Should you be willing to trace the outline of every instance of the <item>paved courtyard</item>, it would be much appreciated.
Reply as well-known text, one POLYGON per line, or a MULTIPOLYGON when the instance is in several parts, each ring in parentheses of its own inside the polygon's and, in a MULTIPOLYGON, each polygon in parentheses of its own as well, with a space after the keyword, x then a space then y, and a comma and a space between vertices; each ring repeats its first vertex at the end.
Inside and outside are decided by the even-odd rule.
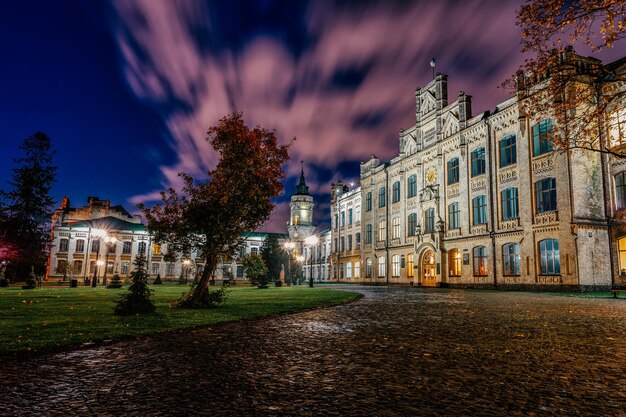
POLYGON ((425 415, 491 415, 496 416, 535 415, 626 415, 626 300, 574 298, 544 294, 396 288, 359 288, 366 296, 361 300, 344 306, 210 328, 176 332, 25 360, 0 363, 0 413, 8 415, 227 415, 365 415, 402 416, 425 415))

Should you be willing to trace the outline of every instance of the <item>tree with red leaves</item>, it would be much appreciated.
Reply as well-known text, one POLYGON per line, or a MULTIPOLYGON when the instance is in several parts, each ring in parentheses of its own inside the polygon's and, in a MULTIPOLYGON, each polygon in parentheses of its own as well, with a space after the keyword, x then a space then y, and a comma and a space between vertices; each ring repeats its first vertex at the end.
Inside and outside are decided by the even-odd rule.
POLYGON ((620 123, 620 110, 626 106, 626 61, 604 66, 598 59, 581 57, 573 51, 573 45, 585 44, 597 51, 623 44, 622 40, 626 37, 626 0, 527 0, 517 12, 517 24, 522 30, 522 52, 535 54, 527 60, 515 78, 504 84, 514 85, 520 99, 524 99, 521 107, 525 113, 551 115, 557 122, 553 127, 551 138, 557 148, 563 151, 576 148, 610 154, 622 158, 626 157, 626 149, 621 145, 626 139, 620 123))
POLYGON ((147 220, 149 230, 153 235, 156 242, 168 244, 168 254, 175 253, 187 256, 195 249, 199 250, 205 263, 199 282, 192 284, 192 290, 180 299, 178 306, 196 308, 210 306, 215 299, 209 291, 209 282, 221 260, 232 257, 245 239, 246 232, 254 231, 266 222, 275 207, 271 200, 279 196, 283 190, 282 180, 286 176, 281 166, 288 161, 288 145, 279 145, 274 131, 258 127, 251 129, 246 126, 242 113, 236 111, 221 119, 216 126, 209 128, 207 140, 219 155, 217 166, 208 172, 208 181, 198 182, 186 173, 179 173, 185 184, 180 193, 171 188, 167 192, 161 192, 162 202, 148 209, 143 204, 139 205, 147 220))

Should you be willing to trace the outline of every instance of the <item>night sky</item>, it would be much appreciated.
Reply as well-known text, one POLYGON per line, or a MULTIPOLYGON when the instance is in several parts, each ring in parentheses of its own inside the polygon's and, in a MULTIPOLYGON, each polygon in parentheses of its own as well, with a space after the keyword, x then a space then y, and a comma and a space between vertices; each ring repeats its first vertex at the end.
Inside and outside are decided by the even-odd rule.
MULTIPOLYGON (((222 2, 145 0, 104 2, 59 0, 3 2, 0 8, 0 49, 3 58, 0 67, 0 188, 6 188, 19 142, 38 129, 48 134, 57 150, 58 180, 52 191, 56 201, 68 194, 74 206, 83 206, 90 195, 108 198, 136 213, 135 203, 153 201, 159 190, 177 183, 176 172, 184 171, 200 179, 216 161, 205 138, 207 128, 236 107, 243 111, 248 123, 275 129, 283 142, 296 135, 287 171, 286 192, 265 230, 282 231, 288 218, 288 201, 300 172, 300 160, 304 160, 307 182, 317 201, 315 217, 327 225, 330 183, 339 179, 358 182, 359 162, 374 154, 387 161, 398 153, 397 132, 414 124, 414 89, 431 81, 430 59, 436 57, 438 71, 449 75, 449 97, 452 102, 460 89, 473 96, 473 114, 493 108, 509 94, 498 87, 522 62, 519 30, 514 26, 515 12, 522 1, 303 2, 297 1, 222 2)), ((598 57, 609 60, 621 55, 614 49, 598 57)))

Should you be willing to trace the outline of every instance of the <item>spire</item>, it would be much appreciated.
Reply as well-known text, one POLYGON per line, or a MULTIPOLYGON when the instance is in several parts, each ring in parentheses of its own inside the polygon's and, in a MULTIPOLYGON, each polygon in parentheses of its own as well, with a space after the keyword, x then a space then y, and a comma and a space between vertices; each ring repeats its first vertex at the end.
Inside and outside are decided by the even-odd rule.
POLYGON ((296 188, 296 195, 309 195, 308 188, 305 181, 303 166, 303 161, 301 161, 302 166, 301 170, 301 174, 299 182, 296 188))

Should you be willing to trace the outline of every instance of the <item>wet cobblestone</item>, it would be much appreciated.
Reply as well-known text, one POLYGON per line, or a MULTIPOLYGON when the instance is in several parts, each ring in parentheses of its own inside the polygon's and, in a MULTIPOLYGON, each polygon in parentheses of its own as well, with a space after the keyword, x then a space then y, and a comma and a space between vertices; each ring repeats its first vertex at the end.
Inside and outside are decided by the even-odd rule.
POLYGON ((363 416, 466 415, 508 416, 547 415, 581 415, 626 416, 626 300, 586 299, 540 294, 442 290, 362 288, 365 297, 357 302, 338 307, 261 320, 171 333, 19 361, 7 360, 0 364, 0 412, 4 415, 126 415, 149 416, 217 415, 230 416, 256 415, 363 416))

